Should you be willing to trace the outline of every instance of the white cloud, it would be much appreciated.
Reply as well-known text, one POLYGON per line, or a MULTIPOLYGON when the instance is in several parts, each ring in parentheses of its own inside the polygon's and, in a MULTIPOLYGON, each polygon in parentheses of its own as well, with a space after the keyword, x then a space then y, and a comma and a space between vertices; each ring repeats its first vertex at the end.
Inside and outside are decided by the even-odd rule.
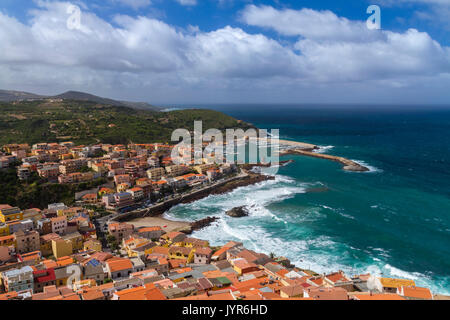
POLYGON ((271 7, 248 5, 242 13, 242 21, 250 25, 269 28, 287 36, 298 36, 299 40, 294 47, 300 51, 301 60, 309 76, 320 81, 353 81, 417 75, 426 75, 450 72, 450 55, 449 48, 443 48, 426 33, 411 29, 403 33, 375 30, 369 30, 363 22, 353 21, 339 17, 329 11, 317 11, 309 9, 295 10, 286 9, 278 10, 271 7))
POLYGON ((241 20, 249 25, 273 29, 282 35, 291 36, 302 36, 309 39, 326 40, 326 39, 333 40, 359 41, 366 38, 372 38, 377 37, 377 34, 367 29, 365 22, 356 22, 343 18, 339 17, 330 11, 318 11, 310 9, 304 9, 298 10, 286 9, 278 10, 269 6, 262 6, 248 5, 242 13, 241 20))
POLYGON ((450 49, 442 46, 425 33, 412 29, 402 33, 383 31, 370 31, 363 28, 363 23, 342 18, 329 11, 299 10, 278 10, 268 7, 248 6, 242 14, 242 20, 251 25, 273 29, 296 40, 295 44, 283 44, 262 34, 250 34, 242 29, 229 26, 209 32, 203 32, 197 27, 181 30, 157 19, 117 15, 110 23, 88 11, 82 11, 81 30, 69 30, 66 26, 68 2, 39 2, 40 8, 30 12, 31 18, 27 24, 0 12, 0 87, 50 93, 71 89, 83 90, 116 98, 145 99, 152 102, 171 101, 268 101, 273 98, 282 101, 296 101, 300 98, 325 100, 332 93, 343 99, 367 98, 367 93, 388 98, 398 93, 399 99, 405 98, 405 92, 411 92, 410 98, 422 91, 424 99, 433 93, 432 98, 450 83, 450 49), (361 90, 359 95, 354 93, 355 87, 361 90))

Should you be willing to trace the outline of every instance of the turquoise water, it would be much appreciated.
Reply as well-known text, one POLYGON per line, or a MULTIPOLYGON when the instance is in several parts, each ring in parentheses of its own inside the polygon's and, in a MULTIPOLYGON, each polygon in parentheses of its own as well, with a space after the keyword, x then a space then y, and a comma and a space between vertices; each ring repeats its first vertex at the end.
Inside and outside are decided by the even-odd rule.
POLYGON ((340 165, 326 160, 287 155, 284 159, 292 159, 296 162, 280 168, 275 180, 237 189, 226 195, 212 196, 197 202, 172 208, 167 214, 172 218, 193 220, 212 215, 222 217, 215 225, 194 233, 196 237, 208 239, 216 246, 230 240, 243 241, 246 246, 257 251, 285 256, 298 266, 322 272, 342 270, 350 274, 369 272, 380 275, 414 279, 418 285, 429 286, 435 293, 450 294, 450 110, 393 110, 385 109, 374 111, 370 108, 338 110, 326 107, 266 106, 235 106, 215 107, 239 119, 251 122, 261 128, 279 128, 281 138, 314 143, 323 147, 322 152, 339 155, 361 162, 372 169, 367 173, 353 173, 342 171, 340 165), (250 205, 251 211, 250 217, 235 219, 225 216, 225 211, 239 205, 250 205))

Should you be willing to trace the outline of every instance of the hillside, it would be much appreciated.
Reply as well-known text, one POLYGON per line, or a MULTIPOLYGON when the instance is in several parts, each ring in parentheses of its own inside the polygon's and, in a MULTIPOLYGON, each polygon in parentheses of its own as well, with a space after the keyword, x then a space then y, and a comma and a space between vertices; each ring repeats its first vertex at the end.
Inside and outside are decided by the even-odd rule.
POLYGON ((87 93, 75 91, 68 91, 64 93, 58 95, 52 96, 48 96, 40 95, 32 93, 17 91, 5 90, 0 90, 0 101, 5 102, 24 101, 22 100, 51 99, 76 100, 83 101, 90 101, 102 104, 114 106, 124 106, 133 108, 138 109, 159 111, 160 108, 149 104, 144 102, 140 102, 120 101, 101 97, 87 93))
POLYGON ((36 101, 0 102, 0 145, 11 143, 27 143, 72 141, 79 144, 106 143, 118 144, 119 143, 170 142, 171 135, 174 129, 183 128, 193 130, 194 120, 203 120, 204 129, 211 128, 225 129, 230 128, 246 128, 250 126, 218 111, 208 110, 181 110, 169 112, 160 112, 148 110, 140 110, 128 107, 107 105, 90 101, 68 100, 59 101, 37 100, 36 101))
POLYGON ((26 92, 9 90, 0 90, 0 101, 7 102, 29 99, 39 99, 44 97, 36 94, 26 92))

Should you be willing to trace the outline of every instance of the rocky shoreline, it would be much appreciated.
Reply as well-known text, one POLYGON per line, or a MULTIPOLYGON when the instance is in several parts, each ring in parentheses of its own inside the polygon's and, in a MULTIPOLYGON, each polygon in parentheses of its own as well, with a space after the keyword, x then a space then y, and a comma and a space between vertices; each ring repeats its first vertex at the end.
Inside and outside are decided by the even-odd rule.
MULTIPOLYGON (((167 211, 174 206, 181 204, 191 203, 202 199, 212 195, 218 195, 227 193, 232 191, 239 187, 243 187, 275 179, 275 177, 256 173, 248 172, 244 169, 243 170, 244 175, 240 177, 236 177, 234 180, 228 181, 221 185, 207 187, 202 190, 174 199, 166 201, 162 203, 146 209, 133 211, 116 217, 111 220, 122 222, 129 222, 147 217, 160 217, 167 211)), ((189 225, 178 230, 185 233, 192 233, 192 232, 206 227, 217 220, 219 218, 213 217, 208 217, 206 218, 189 224, 189 225)))

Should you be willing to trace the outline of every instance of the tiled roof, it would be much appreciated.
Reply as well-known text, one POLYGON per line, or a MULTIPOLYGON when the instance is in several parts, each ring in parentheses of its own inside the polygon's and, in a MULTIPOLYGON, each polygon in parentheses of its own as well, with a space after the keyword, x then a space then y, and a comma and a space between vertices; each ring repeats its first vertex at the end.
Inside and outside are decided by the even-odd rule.
POLYGON ((401 288, 402 294, 403 296, 411 298, 424 299, 432 299, 433 297, 431 292, 430 289, 426 288, 411 286, 406 286, 401 288))
POLYGON ((132 263, 129 259, 119 258, 113 258, 106 261, 106 262, 108 265, 110 271, 113 272, 125 270, 134 268, 133 267, 132 263))
POLYGON ((355 298, 358 300, 404 300, 406 299, 397 294, 385 293, 383 294, 360 294, 354 295, 354 299, 355 298))
POLYGON ((415 286, 415 282, 412 280, 403 279, 387 278, 380 278, 380 281, 383 287, 392 288, 398 288, 402 286, 415 286))

